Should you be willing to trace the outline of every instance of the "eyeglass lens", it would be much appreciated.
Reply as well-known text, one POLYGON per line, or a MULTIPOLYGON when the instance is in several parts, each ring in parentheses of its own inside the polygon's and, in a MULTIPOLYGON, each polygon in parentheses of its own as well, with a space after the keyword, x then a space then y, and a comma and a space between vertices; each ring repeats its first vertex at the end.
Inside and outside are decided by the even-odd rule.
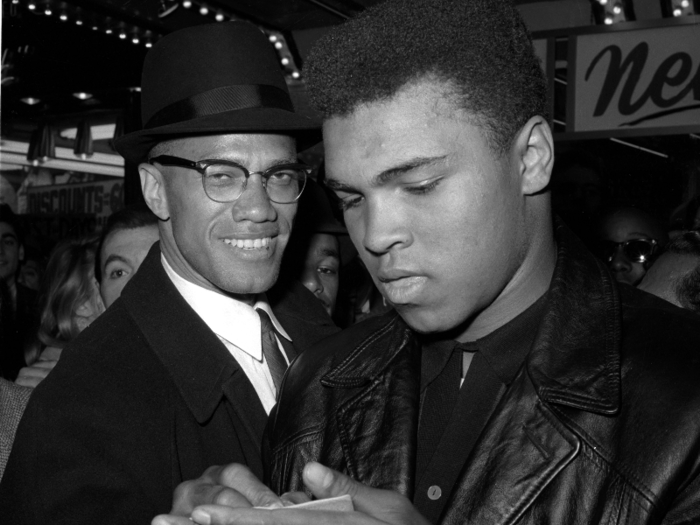
MULTIPOLYGON (((230 202, 240 197, 246 187, 247 179, 246 174, 243 169, 235 166, 214 163, 207 167, 203 176, 204 188, 208 196, 215 201, 224 202, 230 202)), ((263 184, 271 201, 279 203, 290 203, 295 201, 304 187, 306 175, 305 170, 294 168, 282 168, 272 169, 263 174, 263 184)))

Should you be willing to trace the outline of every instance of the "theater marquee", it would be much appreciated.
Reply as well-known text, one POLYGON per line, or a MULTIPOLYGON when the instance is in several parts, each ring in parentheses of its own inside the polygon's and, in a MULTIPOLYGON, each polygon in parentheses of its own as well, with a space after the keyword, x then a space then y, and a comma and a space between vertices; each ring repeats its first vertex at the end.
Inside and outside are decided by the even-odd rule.
POLYGON ((606 136, 634 136, 660 134, 676 134, 700 131, 700 24, 692 24, 578 35, 570 37, 569 44, 567 110, 567 135, 574 132, 579 138, 606 136))

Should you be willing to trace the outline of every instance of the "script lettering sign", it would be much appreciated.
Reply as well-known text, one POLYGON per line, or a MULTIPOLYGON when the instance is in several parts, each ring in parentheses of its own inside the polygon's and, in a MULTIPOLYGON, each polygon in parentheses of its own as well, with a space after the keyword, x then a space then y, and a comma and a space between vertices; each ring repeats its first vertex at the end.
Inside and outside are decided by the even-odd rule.
POLYGON ((574 36, 570 41, 569 71, 574 73, 569 81, 567 120, 567 133, 627 136, 695 132, 700 131, 700 24, 685 25, 574 36))

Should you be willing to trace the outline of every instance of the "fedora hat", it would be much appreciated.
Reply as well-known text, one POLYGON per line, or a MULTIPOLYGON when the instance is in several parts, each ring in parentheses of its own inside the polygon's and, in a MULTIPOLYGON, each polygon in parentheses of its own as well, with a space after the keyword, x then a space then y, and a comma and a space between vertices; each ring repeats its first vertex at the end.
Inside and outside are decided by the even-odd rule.
POLYGON ((142 72, 141 95, 141 112, 143 129, 123 136, 114 141, 114 148, 129 162, 142 162, 154 145, 168 139, 189 136, 244 132, 279 132, 294 136, 300 144, 299 149, 320 141, 319 123, 295 113, 276 52, 260 29, 248 22, 228 22, 195 26, 174 32, 161 39, 146 55, 142 72))

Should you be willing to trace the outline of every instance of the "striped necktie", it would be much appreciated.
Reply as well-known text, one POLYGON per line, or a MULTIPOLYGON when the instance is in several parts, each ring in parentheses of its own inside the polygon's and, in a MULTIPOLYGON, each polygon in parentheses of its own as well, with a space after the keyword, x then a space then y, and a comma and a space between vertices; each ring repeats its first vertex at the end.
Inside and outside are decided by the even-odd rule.
POLYGON ((273 325, 270 318, 266 312, 261 309, 257 309, 256 311, 260 318, 261 322, 261 332, 262 350, 266 360, 277 392, 279 392, 281 382, 287 367, 287 363, 278 345, 273 325))

